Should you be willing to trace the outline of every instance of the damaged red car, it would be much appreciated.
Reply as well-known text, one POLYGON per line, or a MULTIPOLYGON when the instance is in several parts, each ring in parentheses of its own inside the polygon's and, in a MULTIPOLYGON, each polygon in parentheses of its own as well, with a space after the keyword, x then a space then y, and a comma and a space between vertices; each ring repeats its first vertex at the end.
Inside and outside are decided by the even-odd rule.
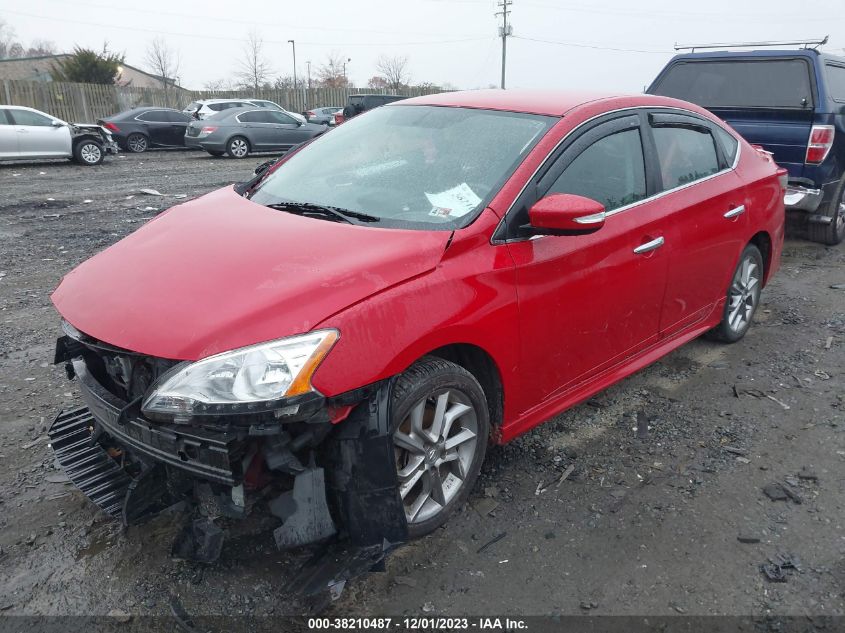
POLYGON ((393 546, 436 529, 467 500, 490 444, 506 442, 704 333, 727 343, 742 339, 752 322, 762 288, 778 268, 784 235, 784 171, 708 111, 686 102, 655 96, 608 96, 510 91, 478 91, 411 98, 365 113, 286 157, 247 183, 231 186, 173 208, 70 272, 51 296, 65 328, 55 357, 78 382, 84 406, 60 413, 49 433, 58 459, 76 485, 105 511, 131 524, 181 499, 198 511, 176 548, 184 555, 211 561, 223 541, 216 519, 263 511, 279 518, 275 539, 280 548, 329 543, 326 555, 309 570, 310 588, 336 588, 354 574, 376 566, 393 546))

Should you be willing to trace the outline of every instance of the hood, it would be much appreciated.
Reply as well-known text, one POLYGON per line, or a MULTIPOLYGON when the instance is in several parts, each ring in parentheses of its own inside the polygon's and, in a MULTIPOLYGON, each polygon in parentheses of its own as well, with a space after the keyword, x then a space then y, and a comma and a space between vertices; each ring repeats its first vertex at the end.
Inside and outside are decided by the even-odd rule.
POLYGON ((375 228, 302 217, 264 207, 241 197, 230 186, 171 209, 68 273, 51 296, 57 311, 77 329, 104 342, 147 355, 180 360, 195 360, 220 352, 304 332, 339 311, 375 293, 436 267, 452 234, 447 231, 417 231, 375 228))

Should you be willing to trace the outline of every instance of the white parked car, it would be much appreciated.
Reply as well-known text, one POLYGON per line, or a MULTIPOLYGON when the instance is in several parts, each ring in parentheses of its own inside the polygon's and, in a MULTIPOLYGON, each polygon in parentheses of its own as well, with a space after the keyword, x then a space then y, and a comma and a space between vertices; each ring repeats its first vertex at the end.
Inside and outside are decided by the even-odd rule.
POLYGON ((21 106, 0 105, 0 160, 16 160, 62 158, 72 159, 83 165, 99 165, 107 153, 118 153, 118 147, 109 131, 100 125, 69 123, 38 110, 21 106))
POLYGON ((288 111, 272 101, 260 99, 202 99, 190 103, 182 112, 196 118, 202 120, 218 112, 231 108, 252 107, 254 106, 276 110, 284 112, 302 123, 306 123, 306 119, 301 114, 288 111))

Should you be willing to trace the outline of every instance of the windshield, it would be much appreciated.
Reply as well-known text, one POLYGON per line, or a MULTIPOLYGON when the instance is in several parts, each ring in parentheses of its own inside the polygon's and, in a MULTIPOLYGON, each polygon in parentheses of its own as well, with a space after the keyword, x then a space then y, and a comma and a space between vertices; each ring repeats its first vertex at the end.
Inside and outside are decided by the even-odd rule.
POLYGON ((350 211, 376 217, 376 226, 449 230, 468 225, 488 203, 525 156, 557 119, 553 117, 487 110, 428 106, 389 106, 373 110, 342 125, 318 139, 293 156, 254 190, 250 199, 262 205, 307 203, 350 211))

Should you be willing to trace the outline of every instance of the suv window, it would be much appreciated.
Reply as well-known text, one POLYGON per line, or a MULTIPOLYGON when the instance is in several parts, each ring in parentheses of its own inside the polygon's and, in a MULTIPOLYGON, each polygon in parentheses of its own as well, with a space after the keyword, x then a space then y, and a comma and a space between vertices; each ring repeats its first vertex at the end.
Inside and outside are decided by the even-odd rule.
POLYGON ((151 110, 153 111, 148 111, 141 114, 136 117, 138 120, 150 122, 169 122, 170 120, 169 116, 167 111, 161 110, 151 110))
POLYGON ((7 110, 15 124, 26 126, 50 126, 52 123, 52 119, 42 114, 27 110, 17 109, 7 110))
POLYGON ((646 180, 642 145, 639 130, 626 130, 603 137, 585 149, 571 162, 550 187, 547 194, 558 193, 570 193, 590 198, 603 204, 608 211, 630 204, 646 197, 646 180))
POLYGON ((719 171, 718 157, 713 137, 708 129, 674 126, 652 127, 663 183, 663 190, 667 190, 696 181, 719 171))
POLYGON ((803 108, 814 103, 808 62, 802 59, 769 59, 765 60, 690 61, 677 63, 671 66, 649 93, 678 98, 707 107, 738 107, 803 108))
POLYGON ((845 67, 828 64, 826 67, 826 73, 828 90, 832 98, 836 101, 841 102, 845 102, 845 67))

